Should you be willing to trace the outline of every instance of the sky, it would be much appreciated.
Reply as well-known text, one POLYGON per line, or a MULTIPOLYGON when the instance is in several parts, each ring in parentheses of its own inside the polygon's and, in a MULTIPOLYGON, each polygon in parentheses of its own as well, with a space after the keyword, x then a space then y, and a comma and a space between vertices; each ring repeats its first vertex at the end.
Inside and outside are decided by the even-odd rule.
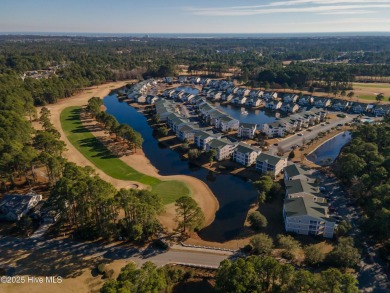
POLYGON ((66 32, 89 33, 290 33, 341 32, 390 32, 390 0, 190 0, 80 0, 0 0, 0 32, 66 32))

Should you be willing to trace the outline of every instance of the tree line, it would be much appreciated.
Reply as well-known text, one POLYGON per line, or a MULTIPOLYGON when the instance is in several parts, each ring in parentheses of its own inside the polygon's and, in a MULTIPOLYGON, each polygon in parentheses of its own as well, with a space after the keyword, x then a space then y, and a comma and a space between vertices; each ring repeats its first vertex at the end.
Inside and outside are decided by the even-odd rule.
POLYGON ((61 213, 61 218, 62 224, 74 227, 76 236, 83 239, 95 239, 101 237, 105 239, 117 238, 121 236, 133 241, 143 242, 147 240, 158 232, 162 228, 156 216, 163 210, 161 198, 156 194, 148 190, 122 189, 118 191, 109 183, 98 177, 90 167, 80 167, 72 163, 67 162, 64 166, 62 176, 56 183, 52 189, 47 203, 61 213), (124 211, 124 217, 118 220, 119 211, 124 211))
POLYGON ((92 97, 88 102, 86 109, 97 121, 103 124, 103 125, 111 134, 115 134, 117 138, 122 138, 135 150, 138 148, 142 148, 143 139, 140 133, 136 131, 131 127, 127 124, 120 124, 114 116, 105 112, 106 111, 101 111, 101 107, 103 104, 103 100, 98 97, 92 97))
POLYGON ((14 72, 8 71, 0 75, 0 179, 2 183, 2 189, 6 190, 10 187, 15 186, 15 180, 23 178, 31 186, 36 183, 35 169, 43 165, 46 169, 49 180, 49 184, 53 185, 57 179, 61 176, 61 169, 64 163, 62 155, 65 150, 65 145, 60 139, 60 135, 53 125, 50 120, 50 112, 46 107, 42 107, 38 115, 34 105, 33 92, 19 76, 14 72), (31 123, 36 120, 40 125, 41 130, 34 130, 31 123), (5 183, 10 183, 10 186, 5 183))
POLYGON ((364 124, 357 127, 352 133, 352 140, 342 151, 339 158, 336 163, 335 170, 338 175, 350 189, 352 196, 356 199, 358 204, 362 207, 364 214, 362 221, 363 226, 368 233, 373 235, 390 248, 390 186, 389 182, 390 178, 390 119, 385 119, 381 123, 375 124, 364 124))
MULTIPOLYGON (((281 264, 272 257, 265 256, 261 257, 255 256, 251 256, 246 258, 240 258, 234 261, 228 260, 222 261, 215 275, 215 282, 210 282, 213 286, 214 292, 233 293, 262 292, 286 292, 329 293, 340 292, 351 293, 358 292, 356 277, 347 273, 343 273, 338 270, 333 268, 325 270, 320 273, 315 273, 302 269, 296 270, 291 264, 281 264)), ((133 292, 143 293, 152 292, 174 292, 175 285, 182 283, 187 282, 191 276, 191 271, 186 271, 181 268, 169 266, 164 266, 159 268, 151 262, 147 262, 139 268, 132 262, 122 268, 117 280, 108 280, 103 286, 100 293, 133 292)))
POLYGON ((34 104, 40 106, 56 102, 60 97, 69 97, 80 89, 89 86, 96 85, 109 81, 148 77, 159 77, 179 74, 178 65, 188 66, 188 72, 197 74, 206 72, 210 75, 219 76, 223 73, 234 71, 233 77, 245 82, 267 85, 277 88, 297 88, 313 86, 331 92, 336 89, 341 91, 349 88, 354 76, 369 76, 373 77, 390 76, 390 69, 386 65, 390 58, 390 37, 380 37, 313 38, 267 39, 168 39, 160 38, 138 39, 140 42, 134 42, 134 38, 52 37, 30 36, 2 36, 0 40, 0 73, 15 79, 16 83, 21 83, 26 93, 34 100, 34 104), (51 69, 56 68, 55 75, 47 78, 35 79, 27 76, 22 80, 23 75, 26 71, 51 69), (347 64, 331 64, 342 60, 349 60, 347 64), (283 61, 294 61, 288 65, 283 64, 283 61), (316 63, 307 61, 315 58, 316 63))
POLYGON ((218 292, 233 293, 258 292, 309 292, 313 293, 336 292, 358 292, 357 281, 353 275, 341 272, 337 269, 332 268, 318 273, 313 273, 307 270, 301 269, 296 270, 291 264, 281 264, 275 259, 267 256, 263 257, 252 256, 245 259, 239 259, 236 261, 225 260, 221 263, 216 276, 216 288, 218 292))
MULTIPOLYGON (((63 157, 63 153, 66 149, 64 142, 60 140, 60 134, 49 119, 51 114, 47 107, 42 107, 39 114, 37 114, 31 89, 25 87, 25 82, 14 72, 7 72, 0 75, 0 189, 6 192, 20 184, 27 184, 31 187, 38 183, 36 168, 45 167, 49 187, 51 191, 48 203, 53 204, 52 208, 60 213, 62 223, 71 226, 81 238, 94 238, 98 237, 109 238, 120 234, 133 241, 145 241, 161 228, 156 216, 161 210, 161 199, 148 191, 122 190, 118 192, 109 184, 102 180, 89 168, 82 168, 70 163, 63 157), (125 212, 126 217, 118 221, 116 216, 122 208, 125 212), (32 122, 41 124, 39 130, 33 130, 32 122)), ((91 98, 88 104, 89 109, 105 127, 130 144, 134 148, 141 147, 143 141, 140 134, 127 125, 120 125, 113 116, 99 110, 102 104, 101 98, 91 98)), ((186 219, 187 232, 200 226, 186 219)))

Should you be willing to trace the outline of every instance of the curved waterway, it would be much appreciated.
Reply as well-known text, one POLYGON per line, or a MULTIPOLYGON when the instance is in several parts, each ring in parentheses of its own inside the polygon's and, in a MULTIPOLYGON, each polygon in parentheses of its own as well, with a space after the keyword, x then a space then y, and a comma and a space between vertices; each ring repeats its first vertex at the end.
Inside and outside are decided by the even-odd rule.
POLYGON ((107 109, 107 113, 114 115, 120 123, 127 123, 137 131, 141 133, 144 140, 143 146, 143 150, 146 156, 155 167, 159 170, 159 174, 164 175, 174 175, 181 174, 193 176, 201 180, 206 183, 215 195, 219 203, 219 208, 213 223, 199 232, 200 237, 205 240, 221 242, 233 239, 239 234, 243 226, 249 206, 256 200, 257 192, 253 187, 253 185, 236 176, 230 175, 217 175, 203 168, 191 166, 187 161, 182 159, 178 153, 168 148, 162 148, 152 134, 152 129, 147 122, 146 117, 135 109, 124 102, 120 102, 117 98, 114 92, 104 98, 104 104, 107 109))
POLYGON ((312 161, 318 165, 322 166, 326 166, 332 164, 336 159, 339 155, 344 145, 348 143, 351 139, 350 132, 347 131, 334 137, 327 141, 316 149, 314 152, 310 153, 307 157, 308 160, 312 161))

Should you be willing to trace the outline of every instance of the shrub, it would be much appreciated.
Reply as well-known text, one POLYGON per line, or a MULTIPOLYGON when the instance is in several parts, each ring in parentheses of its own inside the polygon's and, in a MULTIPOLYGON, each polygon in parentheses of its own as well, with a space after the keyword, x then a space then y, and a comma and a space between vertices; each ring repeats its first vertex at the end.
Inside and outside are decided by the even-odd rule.
POLYGON ((168 128, 166 127, 160 127, 156 129, 157 136, 160 137, 164 137, 168 135, 168 128))
POLYGON ((107 278, 111 279, 114 273, 114 270, 112 269, 108 270, 105 270, 103 276, 105 277, 103 278, 107 278))
POLYGON ((324 261, 325 257, 325 254, 321 251, 319 250, 317 246, 313 245, 309 245, 304 248, 305 258, 305 263, 311 266, 317 265, 324 261))
POLYGON ((288 235, 283 235, 279 234, 277 237, 280 248, 284 249, 288 251, 292 251, 301 247, 300 242, 294 239, 292 236, 288 235))
POLYGON ((168 267, 166 270, 167 276, 169 283, 177 283, 182 281, 187 277, 186 272, 184 269, 176 267, 168 267))
POLYGON ((248 216, 249 223, 250 221, 251 228, 255 230, 259 230, 262 228, 263 228, 267 227, 268 223, 266 217, 259 212, 257 211, 253 212, 248 216))
POLYGON ((295 156, 295 155, 294 151, 291 151, 288 157, 289 159, 293 159, 295 156))
POLYGON ((282 257, 288 260, 293 260, 294 258, 294 254, 290 251, 284 250, 281 254, 282 257))
POLYGON ((190 149, 188 153, 190 159, 198 159, 200 156, 200 151, 198 149, 194 148, 195 149, 190 149))
POLYGON ((191 269, 187 271, 186 270, 185 279, 190 279, 194 277, 195 275, 195 271, 192 269, 191 269))
POLYGON ((263 233, 261 233, 252 237, 250 241, 250 244, 252 248, 253 253, 259 255, 268 255, 271 253, 273 246, 273 240, 267 235, 263 233))
POLYGON ((97 270, 99 274, 104 274, 105 272, 105 264, 101 263, 102 264, 98 264, 97 269, 97 270))

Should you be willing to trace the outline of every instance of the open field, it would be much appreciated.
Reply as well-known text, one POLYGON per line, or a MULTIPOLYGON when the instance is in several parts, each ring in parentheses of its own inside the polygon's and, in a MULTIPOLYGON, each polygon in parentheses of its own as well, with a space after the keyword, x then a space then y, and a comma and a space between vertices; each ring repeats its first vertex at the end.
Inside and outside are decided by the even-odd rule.
POLYGON ((80 113, 81 107, 76 106, 66 108, 61 114, 61 122, 63 130, 71 143, 89 160, 98 168, 108 175, 117 179, 135 181, 151 186, 152 190, 161 196, 164 204, 168 204, 174 201, 181 196, 190 194, 190 191, 185 183, 176 180, 166 181, 162 181, 154 177, 146 175, 137 171, 118 158, 112 155, 102 143, 88 130, 83 126, 80 120, 80 113))
MULTIPOLYGON (((313 94, 307 91, 293 91, 290 89, 279 89, 275 92, 282 93, 293 93, 297 94, 301 92, 305 95, 312 95, 320 97, 326 97, 332 99, 336 98, 337 99, 341 99, 354 102, 369 103, 372 101, 376 101, 376 94, 383 93, 385 97, 381 104, 388 104, 390 103, 389 99, 390 95, 390 83, 359 83, 355 82, 357 83, 353 83, 353 89, 354 95, 351 99, 346 96, 339 95, 335 97, 333 94, 329 94, 324 92, 317 91, 313 93, 313 94)), ((347 90, 346 93, 350 93, 350 90, 347 90)), ((266 90, 263 88, 256 88, 259 89, 266 90)))
POLYGON ((390 76, 355 76, 356 83, 357 82, 366 82, 381 83, 390 82, 390 76))
POLYGON ((374 101, 376 101, 376 95, 361 95, 357 97, 359 97, 359 99, 374 101))
POLYGON ((383 93, 385 97, 384 102, 388 102, 388 98, 390 97, 390 84, 376 83, 353 83, 353 86, 355 95, 354 100, 357 96, 360 99, 367 100, 371 100, 376 101, 376 95, 380 93, 383 93))
POLYGON ((357 87, 370 88, 377 88, 375 89, 379 88, 390 89, 390 84, 376 83, 353 83, 353 85, 357 87))

